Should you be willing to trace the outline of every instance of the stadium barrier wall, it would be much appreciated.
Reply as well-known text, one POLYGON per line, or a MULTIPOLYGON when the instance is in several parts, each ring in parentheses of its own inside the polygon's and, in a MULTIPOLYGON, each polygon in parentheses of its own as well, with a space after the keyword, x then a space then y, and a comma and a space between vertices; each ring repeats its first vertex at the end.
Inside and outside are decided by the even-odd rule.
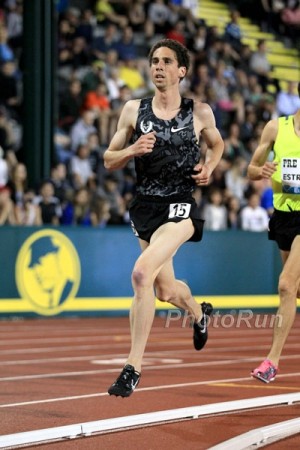
MULTIPOLYGON (((132 296, 131 273, 134 263, 140 252, 138 243, 129 226, 111 226, 104 229, 77 227, 5 227, 0 228, 0 317, 16 316, 21 317, 31 316, 35 317, 128 314, 132 296)), ((175 272, 178 278, 188 283, 196 299, 213 299, 215 307, 225 310, 235 308, 255 308, 259 309, 274 308, 278 306, 277 282, 281 264, 276 243, 268 241, 266 233, 227 230, 221 232, 205 231, 201 243, 186 243, 177 253, 174 259, 175 272)), ((168 304, 157 301, 157 311, 169 309, 168 304)))

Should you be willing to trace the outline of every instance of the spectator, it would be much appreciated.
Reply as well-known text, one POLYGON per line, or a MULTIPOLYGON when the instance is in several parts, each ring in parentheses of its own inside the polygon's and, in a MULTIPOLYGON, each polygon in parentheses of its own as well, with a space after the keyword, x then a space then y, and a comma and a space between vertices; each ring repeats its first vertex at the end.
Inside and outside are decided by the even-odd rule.
POLYGON ((17 164, 13 167, 11 171, 10 178, 7 184, 9 186, 11 193, 11 197, 15 205, 24 206, 24 199, 25 193, 28 188, 28 182, 27 169, 25 165, 21 162, 17 162, 17 164))
POLYGON ((84 110, 76 121, 71 128, 70 132, 71 144, 71 148, 74 153, 80 144, 86 143, 88 135, 94 132, 99 132, 94 124, 96 119, 95 112, 91 110, 84 110))
POLYGON ((242 44, 242 34, 241 29, 239 24, 240 14, 238 10, 233 10, 230 14, 230 22, 226 24, 224 34, 224 39, 238 52, 240 52, 242 44))
POLYGON ((5 158, 4 157, 4 152, 2 147, 0 147, 0 187, 6 186, 7 183, 9 178, 9 167, 7 162, 5 158))
POLYGON ((233 160, 230 168, 226 171, 225 176, 226 188, 230 194, 228 195, 233 195, 237 197, 241 203, 241 207, 244 205, 245 197, 245 192, 248 186, 248 182, 245 176, 245 174, 247 163, 243 158, 239 156, 234 160, 233 160))
POLYGON ((235 196, 230 196, 228 200, 227 201, 227 228, 230 229, 241 229, 241 207, 240 200, 235 196))
POLYGON ((8 31, 5 25, 1 24, 0 25, 0 64, 2 64, 5 62, 11 61, 15 60, 15 55, 13 50, 9 44, 8 41, 8 31))
POLYGON ((71 127, 76 121, 80 114, 83 102, 82 84, 80 80, 75 78, 71 80, 68 86, 67 91, 63 92, 59 99, 59 125, 64 131, 68 133, 71 127))
POLYGON ((219 188, 212 187, 209 192, 207 204, 203 207, 203 217, 205 221, 204 227, 209 230, 218 231, 227 229, 227 212, 226 208, 223 203, 223 199, 222 192, 219 188))
POLYGON ((17 0, 10 10, 7 15, 7 31, 9 44, 13 50, 15 54, 19 55, 22 50, 23 44, 22 40, 23 32, 23 3, 21 0, 17 0))
POLYGON ((227 160, 232 161, 236 159, 237 157, 241 157, 246 160, 250 162, 250 156, 247 152, 245 147, 240 137, 240 127, 235 121, 230 124, 228 137, 224 139, 225 148, 224 151, 224 156, 227 160))
POLYGON ((105 199, 109 202, 110 206, 109 215, 110 213, 110 218, 107 224, 114 225, 119 225, 124 224, 124 216, 126 212, 125 202, 120 192, 119 188, 118 179, 113 175, 108 175, 104 181, 103 187, 98 187, 97 192, 98 197, 105 199))
POLYGON ((96 133, 91 133, 88 137, 87 141, 87 145, 90 151, 89 157, 90 165, 92 170, 95 175, 95 179, 96 185, 102 185, 105 175, 107 175, 107 171, 104 167, 103 154, 106 148, 107 147, 101 147, 99 143, 99 135, 96 133))
POLYGON ((254 191, 249 197, 247 204, 241 211, 241 228, 246 231, 260 232, 268 230, 269 217, 267 212, 264 208, 260 206, 260 196, 254 191))
POLYGON ((93 40, 93 38, 95 30, 97 23, 96 18, 93 14, 92 10, 88 8, 87 8, 82 11, 82 13, 78 24, 76 27, 75 32, 75 36, 84 38, 89 47, 90 46, 93 40))
POLYGON ((196 53, 203 51, 205 48, 206 41, 207 35, 207 30, 205 26, 201 25, 199 25, 196 29, 196 33, 192 35, 191 40, 191 47, 193 52, 196 53))
POLYGON ((186 45, 185 25, 185 22, 182 20, 180 20, 174 24, 166 33, 166 38, 172 39, 177 41, 181 43, 182 45, 186 45))
POLYGON ((67 201, 72 194, 73 190, 72 186, 68 178, 67 169, 65 163, 59 162, 52 165, 49 180, 54 186, 54 196, 57 197, 62 205, 67 201))
POLYGON ((15 217, 16 225, 33 226, 41 226, 42 224, 41 210, 40 206, 34 203, 35 195, 34 190, 27 190, 24 194, 23 199, 23 203, 15 205, 15 217))
POLYGON ((96 117, 97 125, 98 131, 99 129, 100 144, 105 146, 110 140, 111 136, 109 132, 110 130, 110 120, 113 115, 111 108, 106 84, 100 81, 97 86, 95 90, 88 92, 85 97, 83 103, 83 110, 89 110, 94 112, 96 117))
POLYGON ((276 101, 276 108, 278 116, 284 116, 293 115, 300 107, 300 99, 297 93, 297 82, 293 81, 287 81, 287 91, 282 90, 278 93, 276 101))
POLYGON ((76 190, 82 187, 87 187, 93 190, 96 188, 95 179, 96 177, 92 169, 90 159, 90 147, 86 144, 80 144, 77 149, 76 154, 71 158, 70 163, 70 173, 72 185, 76 190))
POLYGON ((19 86, 15 60, 14 62, 12 60, 3 63, 0 68, 0 103, 5 106, 9 113, 11 117, 20 120, 21 114, 21 109, 20 111, 21 103, 21 97, 19 91, 19 86))
POLYGON ((92 204, 91 213, 90 218, 91 216, 91 222, 94 227, 101 228, 105 228, 109 222, 111 216, 110 213, 110 204, 108 200, 100 198, 96 198, 93 202, 92 204))
POLYGON ((249 65, 250 69, 253 73, 257 75, 258 80, 262 87, 262 92, 267 92, 268 85, 275 83, 276 87, 278 86, 278 80, 277 82, 271 78, 271 71, 272 67, 268 60, 267 55, 267 45, 265 39, 260 39, 257 43, 257 49, 252 54, 250 58, 249 65))
POLYGON ((143 33, 146 40, 153 37, 154 31, 153 23, 149 20, 147 16, 145 4, 145 0, 133 0, 128 11, 128 18, 129 22, 128 24, 132 29, 134 33, 143 33))
POLYGON ((127 26, 122 30, 120 38, 118 39, 114 45, 114 49, 117 51, 119 60, 125 61, 126 60, 136 60, 138 57, 137 45, 136 45, 132 28, 129 26, 127 26))
POLYGON ((75 190, 73 199, 70 199, 64 207, 62 213, 61 219, 60 221, 61 225, 75 225, 90 226, 92 225, 91 214, 91 194, 90 190, 86 187, 83 186, 75 190))
POLYGON ((163 0, 154 0, 154 1, 150 3, 148 11, 148 18, 154 26, 154 34, 165 34, 168 28, 168 23, 170 15, 170 10, 163 0))
POLYGON ((146 94, 148 90, 148 87, 145 80, 138 67, 138 62, 132 59, 128 59, 120 64, 119 71, 119 76, 122 81, 126 86, 130 88, 133 98, 138 98, 146 94))
POLYGON ((118 29, 115 23, 109 23, 104 29, 104 34, 97 37, 93 39, 91 46, 93 55, 96 60, 104 61, 106 56, 109 51, 113 49, 118 39, 118 29))
POLYGON ((49 181, 46 180, 42 182, 39 190, 39 194, 34 200, 34 204, 40 206, 41 214, 42 224, 53 225, 59 225, 60 219, 62 212, 61 205, 58 198, 53 194, 55 193, 53 184, 49 181))
POLYGON ((114 7, 109 0, 97 0, 96 3, 95 8, 97 20, 100 25, 104 26, 112 23, 116 25, 121 28, 125 27, 128 23, 128 19, 123 15, 117 13, 114 7))
POLYGON ((10 189, 6 186, 1 185, 3 186, 0 186, 0 225, 15 225, 16 223, 14 212, 14 206, 12 201, 10 197, 10 189))
POLYGON ((6 109, 4 106, 0 106, 0 147, 2 147, 5 151, 16 148, 15 143, 16 145, 13 126, 12 120, 8 119, 8 114, 6 109))

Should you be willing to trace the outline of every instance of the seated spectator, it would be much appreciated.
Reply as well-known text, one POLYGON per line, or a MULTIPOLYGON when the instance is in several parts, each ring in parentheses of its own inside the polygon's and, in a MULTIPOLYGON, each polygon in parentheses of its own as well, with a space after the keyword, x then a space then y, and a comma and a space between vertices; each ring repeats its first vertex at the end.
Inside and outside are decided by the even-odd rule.
POLYGON ((8 31, 5 25, 3 23, 1 24, 0 25, 0 64, 2 64, 6 62, 13 61, 15 60, 15 55, 13 50, 9 44, 8 41, 8 31))
POLYGON ((8 113, 5 107, 4 106, 0 106, 0 147, 2 147, 4 151, 8 151, 7 150, 16 148, 16 145, 13 125, 13 121, 8 117, 8 113))
POLYGON ((96 61, 97 60, 104 61, 106 56, 109 51, 113 49, 118 39, 118 27, 113 23, 109 23, 104 29, 104 34, 94 38, 91 45, 92 53, 96 61))
POLYGON ((99 143, 99 137, 98 133, 91 133, 88 137, 86 145, 89 147, 90 154, 89 155, 90 165, 93 172, 95 176, 96 185, 100 185, 104 183, 103 182, 105 175, 107 175, 107 171, 104 166, 103 155, 106 147, 101 147, 99 143))
POLYGON ((204 50, 205 48, 206 41, 207 35, 207 29, 205 26, 201 25, 196 28, 196 32, 192 35, 190 45, 194 53, 197 53, 204 50))
POLYGON ((124 224, 124 216, 126 212, 126 209, 124 200, 120 193, 118 180, 116 179, 115 175, 109 175, 104 179, 103 187, 99 186, 97 190, 97 196, 108 201, 110 205, 110 211, 109 209, 110 218, 107 224, 113 225, 117 225, 124 224))
POLYGON ((15 205, 24 205, 24 200, 25 192, 27 192, 28 186, 28 177, 26 165, 21 162, 17 162, 17 163, 12 169, 10 174, 10 178, 7 184, 9 186, 11 193, 11 197, 15 205))
POLYGON ((94 190, 96 186, 95 179, 96 177, 93 171, 91 166, 90 155, 90 147, 86 144, 80 144, 77 149, 76 154, 71 158, 70 163, 69 169, 72 185, 76 189, 83 187, 87 187, 94 190))
POLYGON ((153 24, 154 28, 154 34, 164 34, 168 30, 169 24, 170 11, 169 7, 165 4, 164 0, 154 0, 149 4, 148 13, 148 17, 149 21, 153 24))
POLYGON ((7 25, 8 41, 15 54, 19 55, 22 50, 23 46, 23 39, 22 41, 23 33, 23 0, 16 0, 15 2, 11 2, 11 7, 7 15, 6 21, 7 25))
POLYGON ((204 225, 206 229, 216 231, 224 230, 227 229, 227 212, 226 208, 223 203, 223 199, 222 192, 219 188, 213 187, 209 190, 208 198, 208 202, 204 205, 203 210, 203 218, 205 221, 204 225))
POLYGON ((85 71, 90 62, 90 58, 89 47, 84 37, 75 37, 72 42, 71 51, 71 64, 72 68, 76 71, 78 77, 80 77, 82 68, 85 71))
POLYGON ((9 167, 7 161, 4 156, 4 152, 1 146, 0 149, 0 187, 6 186, 7 183, 9 178, 9 167))
POLYGON ((0 186, 0 225, 15 225, 16 223, 14 211, 14 206, 13 202, 10 197, 10 189, 6 186, 1 185, 3 186, 0 186))
MULTIPOLYGON (((105 70, 106 66, 105 62, 101 60, 94 60, 89 68, 82 78, 82 93, 84 97, 87 93, 96 89, 99 83, 106 83, 107 74, 105 70)), ((113 62, 117 63, 117 59, 113 62)))
POLYGON ((61 162, 59 162, 52 165, 49 180, 54 186, 54 194, 59 200, 62 205, 67 201, 72 194, 73 188, 70 182, 68 177, 67 168, 65 164, 61 162))
POLYGON ((175 40, 179 42, 183 45, 186 46, 185 23, 184 22, 184 21, 180 20, 174 24, 165 34, 166 38, 175 40))
POLYGON ((245 198, 245 192, 248 186, 248 181, 246 177, 246 173, 247 161, 240 156, 231 162, 231 167, 226 171, 225 176, 226 188, 230 195, 236 196, 239 200, 241 202, 241 206, 244 206, 245 198))
POLYGON ((241 211, 241 228, 246 231, 260 232, 268 230, 269 218, 267 211, 262 207, 260 205, 260 196, 254 191, 249 197, 247 204, 241 211))
POLYGON ((300 100, 299 96, 297 92, 297 82, 293 81, 288 81, 287 86, 287 91, 281 90, 278 94, 276 100, 276 108, 278 116, 285 116, 295 114, 298 109, 300 109, 300 100))
POLYGON ((114 45, 114 49, 117 51, 119 60, 120 60, 124 61, 129 59, 132 60, 136 60, 138 57, 138 53, 137 46, 135 42, 133 31, 131 27, 130 26, 126 26, 122 31, 120 38, 118 39, 114 45))
POLYGON ((80 79, 74 79, 69 83, 67 91, 62 92, 61 96, 59 98, 59 125, 65 132, 69 132, 71 127, 75 122, 78 118, 80 114, 83 102, 82 85, 80 79))
POLYGON ((71 144, 71 148, 74 153, 80 144, 86 143, 88 135, 94 132, 99 132, 94 124, 96 119, 95 112, 91 110, 83 110, 81 114, 71 128, 70 132, 71 144))
POLYGON ((138 67, 138 62, 135 60, 129 59, 119 64, 119 76, 122 81, 131 91, 133 98, 139 98, 145 95, 148 91, 148 87, 145 80, 138 67))
POLYGON ((73 193, 73 198, 69 200, 63 208, 62 215, 60 221, 61 225, 75 225, 90 226, 92 225, 91 214, 91 195, 90 190, 86 187, 80 187, 73 193))
POLYGON ((237 197, 233 196, 230 196, 226 203, 227 211, 227 225, 228 229, 241 229, 241 215, 240 217, 241 207, 240 201, 237 197))
POLYGON ((96 17, 93 14, 92 10, 88 8, 87 8, 82 11, 82 12, 78 23, 76 27, 75 34, 76 37, 83 37, 88 45, 89 46, 91 45, 97 23, 96 17))
POLYGON ((272 67, 268 60, 267 55, 267 44, 264 39, 260 39, 257 43, 257 49, 252 54, 250 58, 249 65, 250 70, 257 76, 258 80, 262 87, 262 92, 267 92, 268 88, 268 84, 269 85, 273 83, 277 91, 279 87, 278 84, 278 80, 272 79, 271 74, 272 67))
POLYGON ((143 33, 146 39, 152 38, 154 33, 153 23, 148 19, 145 6, 145 0, 133 0, 128 11, 128 18, 129 22, 128 24, 132 29, 136 33, 143 33))
POLYGON ((237 157, 241 157, 246 160, 250 161, 249 155, 246 150, 245 146, 240 138, 240 126, 236 122, 232 122, 229 128, 229 132, 228 136, 224 140, 225 147, 224 150, 224 158, 230 161, 234 161, 237 157))
POLYGON ((54 131, 54 139, 55 157, 55 161, 60 162, 67 164, 73 155, 71 148, 71 139, 69 134, 61 129, 62 128, 56 128, 54 131))
POLYGON ((109 222, 111 216, 110 213, 110 204, 108 200, 100 198, 97 197, 92 203, 91 212, 91 216, 90 214, 92 226, 99 228, 105 228, 109 222))
POLYGON ((9 115, 17 120, 20 120, 20 115, 21 111, 20 109, 22 101, 19 91, 19 83, 15 61, 8 61, 3 63, 0 68, 0 104, 4 105, 9 113, 9 115))
POLYGON ((55 193, 53 184, 48 180, 42 182, 39 190, 39 194, 34 200, 34 204, 40 206, 41 214, 42 224, 53 225, 59 225, 60 219, 62 213, 61 206, 59 199, 54 195, 55 193))
POLYGON ((117 13, 115 9, 113 4, 108 0, 97 0, 96 2, 95 9, 97 20, 100 25, 104 26, 112 23, 116 25, 121 28, 125 27, 128 23, 128 19, 123 15, 117 13))
POLYGON ((242 32, 239 23, 240 14, 238 10, 233 10, 230 14, 230 22, 226 24, 224 34, 224 39, 238 52, 240 52, 242 44, 241 39, 242 41, 242 32))
POLYGON ((108 145, 112 137, 109 132, 110 119, 113 115, 110 104, 107 87, 105 83, 100 81, 97 86, 96 89, 87 93, 84 99, 82 109, 86 111, 94 111, 97 123, 97 127, 99 131, 100 143, 102 145, 108 145))
POLYGON ((34 190, 28 190, 24 193, 23 200, 23 204, 15 204, 15 215, 16 225, 33 226, 41 226, 42 224, 41 210, 40 206, 34 203, 35 195, 34 190))

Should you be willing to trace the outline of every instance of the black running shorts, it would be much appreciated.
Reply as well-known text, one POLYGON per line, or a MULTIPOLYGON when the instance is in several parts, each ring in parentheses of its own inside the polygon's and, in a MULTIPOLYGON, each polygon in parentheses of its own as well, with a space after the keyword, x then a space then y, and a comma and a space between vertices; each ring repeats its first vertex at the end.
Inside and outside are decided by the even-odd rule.
POLYGON ((193 197, 185 198, 172 197, 162 198, 150 196, 136 196, 133 200, 130 206, 129 211, 132 229, 136 236, 148 242, 149 242, 152 235, 160 226, 168 222, 179 222, 182 220, 189 218, 192 220, 195 230, 194 235, 188 240, 196 242, 202 240, 204 220, 200 217, 200 211, 193 197))
POLYGON ((290 251, 292 243, 295 237, 300 234, 300 211, 295 211, 287 212, 283 211, 275 210, 272 215, 269 222, 269 231, 268 236, 270 240, 276 241, 278 246, 280 250, 286 251, 290 251))

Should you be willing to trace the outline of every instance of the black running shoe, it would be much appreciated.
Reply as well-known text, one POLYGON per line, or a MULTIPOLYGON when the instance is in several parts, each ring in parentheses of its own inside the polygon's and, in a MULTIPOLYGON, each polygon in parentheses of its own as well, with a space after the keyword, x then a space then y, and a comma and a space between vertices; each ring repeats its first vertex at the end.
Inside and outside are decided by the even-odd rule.
POLYGON ((110 387, 108 390, 108 394, 112 395, 124 397, 129 397, 137 386, 141 378, 141 374, 136 371, 132 365, 126 364, 121 373, 114 383, 110 387))
POLYGON ((205 345, 208 337, 207 324, 208 318, 211 314, 213 310, 212 304, 203 302, 201 305, 203 315, 199 323, 195 322, 194 322, 193 326, 194 330, 193 337, 194 346, 196 350, 201 350, 205 345))

